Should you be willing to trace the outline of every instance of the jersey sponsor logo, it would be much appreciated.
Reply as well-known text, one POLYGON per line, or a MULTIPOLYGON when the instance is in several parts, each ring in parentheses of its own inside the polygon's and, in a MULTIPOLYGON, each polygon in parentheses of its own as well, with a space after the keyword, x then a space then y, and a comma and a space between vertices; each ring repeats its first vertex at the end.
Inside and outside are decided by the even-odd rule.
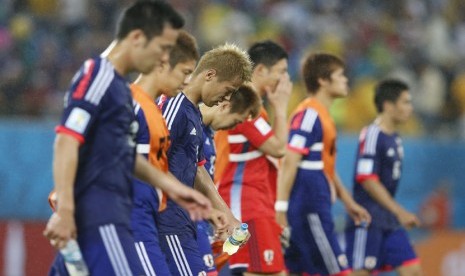
POLYGON ((357 166, 357 172, 360 174, 369 174, 373 172, 373 169, 374 163, 372 159, 360 159, 357 166))
POLYGON ((292 137, 290 143, 288 144, 292 147, 301 149, 305 147, 306 139, 304 136, 298 134, 294 134, 292 137))
POLYGON ((197 135, 196 128, 195 127, 191 130, 190 135, 197 135))
POLYGON ((214 259, 212 254, 206 254, 203 257, 203 259, 205 266, 209 267, 207 268, 212 268, 214 265, 214 259))
POLYGON ((264 250, 263 255, 265 261, 267 265, 271 265, 273 264, 274 256, 274 251, 271 249, 266 249, 268 250, 264 250))
POLYGON ((388 157, 394 157, 395 155, 395 150, 393 148, 389 148, 386 154, 388 157))
POLYGON ((86 129, 91 117, 90 113, 83 109, 78 107, 74 107, 71 112, 69 116, 65 123, 65 125, 67 128, 72 130, 80 134, 83 134, 85 130, 86 129))
POLYGON ((270 125, 266 122, 264 118, 260 118, 256 120, 254 124, 255 126, 262 135, 266 135, 272 130, 270 125))
POLYGON ((373 256, 367 256, 365 259, 364 263, 364 267, 367 269, 371 269, 370 270, 375 268, 377 262, 377 258, 373 256))

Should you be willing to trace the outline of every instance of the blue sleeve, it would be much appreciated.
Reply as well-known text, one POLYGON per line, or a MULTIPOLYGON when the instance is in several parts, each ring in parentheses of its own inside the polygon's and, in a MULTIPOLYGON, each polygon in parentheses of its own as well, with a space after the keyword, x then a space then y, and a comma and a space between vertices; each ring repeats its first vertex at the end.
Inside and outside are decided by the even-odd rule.
POLYGON ((320 121, 318 117, 318 113, 312 109, 306 109, 294 115, 291 121, 291 123, 288 140, 288 149, 298 152, 305 155, 309 153, 312 145, 318 141, 321 141, 322 135, 322 130, 320 121))
POLYGON ((57 132, 66 133, 71 135, 78 139, 83 144, 86 137, 98 117, 100 109, 100 101, 107 89, 112 79, 111 73, 105 72, 105 68, 101 68, 99 60, 87 60, 73 78, 70 88, 65 97, 65 103, 60 125, 57 128, 57 132), (103 79, 103 74, 107 74, 109 79, 103 79))
POLYGON ((139 126, 138 131, 135 138, 137 146, 136 151, 137 149, 137 153, 141 154, 148 159, 148 155, 150 151, 150 134, 145 115, 144 111, 142 109, 138 103, 136 103, 134 109, 136 117, 136 121, 137 121, 139 126))

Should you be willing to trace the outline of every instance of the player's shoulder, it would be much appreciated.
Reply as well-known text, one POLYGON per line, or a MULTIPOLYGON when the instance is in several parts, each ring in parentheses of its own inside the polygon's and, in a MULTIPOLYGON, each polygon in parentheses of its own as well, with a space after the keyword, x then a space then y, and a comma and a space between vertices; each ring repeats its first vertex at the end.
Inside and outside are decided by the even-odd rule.
POLYGON ((319 114, 317 110, 311 107, 306 107, 299 110, 294 113, 291 119, 291 129, 300 129, 304 131, 311 132, 317 122, 318 122, 319 114))
POLYGON ((381 131, 381 130, 378 124, 374 123, 372 123, 361 130, 359 138, 360 143, 363 145, 363 153, 368 154, 372 154, 376 153, 376 149, 379 143, 378 143, 381 131))
POLYGON ((186 107, 189 101, 186 97, 184 93, 181 93, 176 96, 171 98, 166 99, 161 106, 162 110, 162 114, 165 119, 169 129, 173 126, 174 122, 177 120, 183 119, 188 117, 188 110, 186 107))

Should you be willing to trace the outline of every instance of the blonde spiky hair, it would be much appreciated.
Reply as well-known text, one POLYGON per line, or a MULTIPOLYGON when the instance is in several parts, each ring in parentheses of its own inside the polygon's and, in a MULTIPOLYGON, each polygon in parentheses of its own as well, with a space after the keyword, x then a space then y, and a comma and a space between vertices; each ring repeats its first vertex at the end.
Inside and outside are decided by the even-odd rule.
POLYGON ((214 69, 218 78, 218 81, 232 80, 238 78, 244 82, 250 81, 252 73, 252 63, 247 52, 238 47, 236 44, 226 43, 207 52, 201 57, 195 70, 192 76, 196 76, 205 70, 214 69))

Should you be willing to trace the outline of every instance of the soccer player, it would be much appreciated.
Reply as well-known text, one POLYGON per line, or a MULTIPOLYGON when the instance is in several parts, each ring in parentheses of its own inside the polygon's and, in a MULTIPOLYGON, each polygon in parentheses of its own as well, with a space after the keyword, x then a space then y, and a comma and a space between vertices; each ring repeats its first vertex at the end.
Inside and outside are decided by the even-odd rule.
POLYGON ((329 113, 329 109, 335 99, 345 97, 348 92, 348 81, 344 73, 344 65, 343 61, 332 55, 322 53, 308 56, 304 61, 302 72, 302 76, 310 96, 298 106, 291 120, 287 150, 279 172, 278 183, 278 199, 275 206, 278 221, 283 225, 287 226, 286 215, 291 229, 290 246, 286 251, 285 257, 287 269, 293 274, 306 273, 312 275, 346 275, 350 274, 347 258, 340 248, 334 230, 334 225, 331 213, 331 207, 336 195, 342 200, 348 212, 355 220, 357 224, 363 221, 369 222, 370 218, 368 212, 354 201, 341 182, 335 169, 336 149, 336 130, 335 125, 329 113))
MULTIPOLYGON (((203 127, 203 136, 204 142, 203 149, 206 162, 204 166, 213 181, 216 155, 214 140, 214 132, 220 130, 230 129, 247 119, 252 119, 258 116, 261 105, 260 100, 257 94, 250 85, 243 84, 238 90, 233 93, 228 101, 220 102, 217 106, 209 107, 205 105, 200 105, 200 110, 202 115, 203 127)), ((200 221, 197 224, 198 235, 197 233, 197 240, 202 258, 205 263, 207 275, 217 275, 217 270, 215 266, 215 260, 212 253, 212 243, 215 239, 214 234, 210 225, 207 221, 200 221)), ((219 266, 223 265, 227 258, 218 258, 221 259, 219 266)))
MULTIPOLYGON (((252 66, 248 55, 237 47, 229 44, 225 44, 207 52, 201 58, 189 82, 184 91, 175 97, 160 103, 162 107, 164 117, 170 132, 171 144, 168 153, 169 171, 175 175, 181 182, 202 192, 212 201, 213 207, 227 215, 227 227, 229 231, 240 224, 234 217, 218 193, 209 175, 204 166, 202 123, 201 114, 198 108, 200 102, 211 107, 226 99, 246 81, 250 80, 252 66)), ((161 246, 168 259, 168 264, 172 274, 179 275, 197 275, 203 271, 204 266, 199 251, 196 239, 196 225, 174 201, 168 200, 167 207, 159 216, 159 229, 161 246)), ((219 229, 220 233, 226 229, 219 229)))
POLYGON ((371 224, 367 227, 356 225, 351 219, 348 223, 346 234, 348 259, 357 275, 370 275, 372 271, 387 269, 396 269, 400 276, 422 275, 420 263, 414 251, 404 228, 411 228, 419 225, 419 220, 415 215, 405 209, 394 200, 395 195, 401 175, 402 162, 404 153, 401 139, 397 133, 399 125, 407 121, 413 110, 408 86, 403 81, 391 79, 379 82, 375 89, 374 103, 378 112, 378 116, 374 122, 362 130, 357 155, 353 189, 355 200, 369 211, 373 219, 371 224))
MULTIPOLYGON (((163 94, 171 97, 176 95, 186 84, 188 78, 195 68, 199 55, 195 39, 185 31, 180 31, 175 44, 170 53, 169 60, 156 67, 148 74, 141 74, 131 87, 133 97, 136 103, 135 112, 139 128, 136 136, 137 152, 145 156, 151 164, 168 174, 168 165, 167 152, 170 145, 170 139, 169 132, 161 111, 154 100, 163 94)), ((146 275, 170 275, 165 255, 161 251, 156 223, 159 212, 163 211, 166 206, 166 197, 160 189, 156 189, 137 179, 134 179, 134 204, 131 219, 131 224, 134 235, 136 249, 143 266, 146 275)))
MULTIPOLYGON (((76 238, 91 275, 143 275, 144 271, 137 255, 133 237, 130 228, 130 219, 132 204, 132 179, 133 175, 167 192, 171 199, 187 209, 192 219, 204 218, 211 208, 209 200, 199 193, 186 187, 173 178, 152 167, 142 156, 136 155, 134 137, 137 130, 129 85, 123 76, 133 71, 148 73, 163 60, 167 60, 169 51, 175 43, 179 30, 183 25, 183 18, 166 3, 154 1, 139 1, 124 11, 118 25, 115 42, 99 57, 87 60, 74 78, 67 96, 61 124, 56 128, 57 134, 54 147, 53 171, 57 201, 56 211, 51 217, 45 229, 44 234, 56 248, 63 248, 70 239, 76 238)), ((63 257, 58 254, 52 267, 50 275, 67 275, 63 257)))
POLYGON ((282 47, 271 41, 262 41, 251 46, 248 52, 254 64, 252 79, 252 85, 261 97, 266 97, 274 110, 274 124, 272 128, 268 121, 268 116, 264 108, 256 119, 239 124, 233 129, 226 132, 218 132, 215 138, 218 152, 216 179, 219 184, 219 191, 221 195, 228 204, 237 218, 248 223, 251 237, 248 243, 240 250, 230 258, 230 267, 234 273, 239 274, 245 272, 249 275, 254 274, 280 274, 284 269, 284 261, 279 237, 282 229, 276 222, 274 207, 276 193, 277 161, 272 157, 282 157, 285 151, 287 132, 287 107, 292 87, 288 72, 287 54, 282 47))

